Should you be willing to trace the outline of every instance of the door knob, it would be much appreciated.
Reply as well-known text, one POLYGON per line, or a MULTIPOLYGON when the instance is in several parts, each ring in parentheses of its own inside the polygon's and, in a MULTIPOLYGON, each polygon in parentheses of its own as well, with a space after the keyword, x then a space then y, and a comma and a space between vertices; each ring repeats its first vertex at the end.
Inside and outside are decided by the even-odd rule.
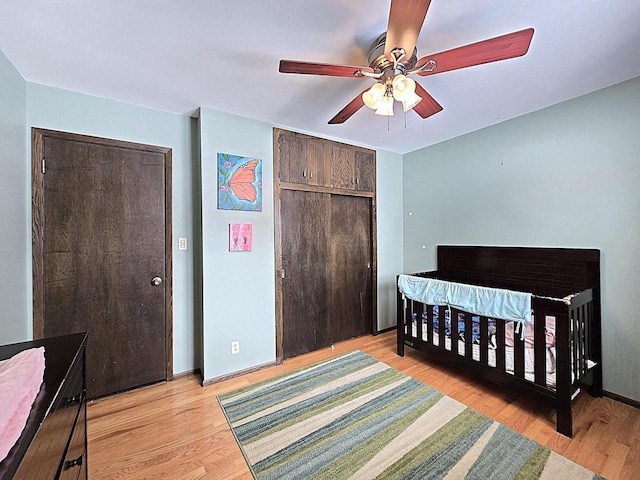
POLYGON ((158 276, 156 276, 151 280, 151 284, 154 286, 157 286, 161 284, 162 282, 162 278, 158 276))

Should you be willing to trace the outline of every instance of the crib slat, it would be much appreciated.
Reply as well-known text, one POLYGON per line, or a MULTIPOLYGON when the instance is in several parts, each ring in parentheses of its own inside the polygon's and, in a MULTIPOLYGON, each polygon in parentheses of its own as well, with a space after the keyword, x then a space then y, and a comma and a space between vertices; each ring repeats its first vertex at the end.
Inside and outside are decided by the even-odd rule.
MULTIPOLYGON (((524 371, 525 373, 525 359, 524 361, 525 350, 524 341, 520 339, 520 333, 515 333, 515 324, 514 327, 514 350, 513 348, 514 356, 514 374, 519 378, 525 378, 524 371)), ((524 325, 521 327, 524 329, 524 325)))
POLYGON ((424 309, 424 304, 420 302, 415 302, 415 308, 414 312, 416 319, 416 339, 419 340, 424 341, 422 333, 422 316, 424 309))
POLYGON ((580 348, 580 328, 578 320, 580 314, 578 308, 571 310, 569 317, 571 328, 571 344, 568 346, 571 350, 571 370, 574 379, 580 378, 580 360, 579 356, 580 348))
POLYGON ((496 355, 496 367, 499 371, 504 372, 506 371, 506 366, 505 357, 506 351, 505 344, 505 322, 501 320, 496 320, 496 344, 497 344, 495 353, 496 355))
POLYGON ((479 322, 479 334, 480 356, 480 362, 485 365, 489 364, 488 363, 488 346, 489 342, 488 329, 488 318, 483 316, 478 316, 479 322))
POLYGON ((586 372, 585 345, 585 337, 584 333, 585 315, 586 305, 582 305, 577 308, 577 317, 578 343, 577 348, 578 352, 578 356, 577 369, 579 375, 580 376, 576 378, 582 378, 586 372))
POLYGON ((574 355, 574 364, 573 368, 574 372, 574 378, 581 378, 583 373, 582 370, 583 347, 582 336, 582 306, 578 306, 572 314, 572 319, 574 331, 574 341, 573 345, 574 355))
POLYGON ((591 324, 593 320, 593 303, 590 301, 587 305, 586 317, 585 322, 585 335, 586 339, 585 344, 586 350, 585 354, 586 358, 591 358, 592 346, 592 339, 591 324))
POLYGON ((427 305, 426 307, 427 323, 427 342, 431 345, 433 345, 433 308, 431 305, 427 305))
POLYGON ((469 358, 473 358, 473 351, 472 318, 472 314, 468 313, 463 313, 464 317, 465 329, 464 333, 465 349, 465 355, 469 358))
POLYGON ((546 323, 546 316, 543 312, 534 312, 534 363, 535 367, 534 380, 536 384, 546 386, 546 337, 545 333, 546 323))
POLYGON ((445 307, 437 306, 438 314, 438 327, 439 345, 441 349, 445 350, 446 348, 445 338, 446 338, 445 332, 446 328, 446 322, 445 307))

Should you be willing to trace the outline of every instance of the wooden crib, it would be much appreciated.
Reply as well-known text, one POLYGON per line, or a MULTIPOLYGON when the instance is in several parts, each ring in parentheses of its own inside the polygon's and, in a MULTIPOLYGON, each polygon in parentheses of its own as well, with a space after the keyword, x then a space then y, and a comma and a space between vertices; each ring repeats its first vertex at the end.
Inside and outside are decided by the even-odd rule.
POLYGON ((506 321, 473 314, 445 306, 428 305, 404 296, 398 288, 397 313, 397 354, 403 357, 405 346, 409 346, 439 360, 458 365, 488 380, 553 402, 557 413, 557 431, 567 436, 573 436, 571 403, 584 386, 592 396, 602 396, 602 385, 599 250, 589 249, 465 246, 438 246, 438 270, 411 275, 471 285, 532 293, 532 324, 527 325, 528 337, 523 341, 517 333, 512 343, 509 339, 509 325, 506 321), (555 325, 554 344, 549 344, 549 324, 555 325), (555 371, 551 372, 549 357, 554 359, 555 371))

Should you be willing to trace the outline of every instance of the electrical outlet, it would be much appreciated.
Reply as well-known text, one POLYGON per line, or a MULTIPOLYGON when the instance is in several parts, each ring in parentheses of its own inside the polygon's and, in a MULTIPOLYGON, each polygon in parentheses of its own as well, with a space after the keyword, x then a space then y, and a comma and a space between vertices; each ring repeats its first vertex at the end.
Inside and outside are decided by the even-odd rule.
POLYGON ((238 354, 240 351, 240 342, 238 341, 235 341, 231 342, 231 351, 232 355, 238 354))
POLYGON ((187 238, 185 238, 181 237, 180 239, 179 237, 178 248, 180 250, 186 250, 188 249, 187 244, 187 238))

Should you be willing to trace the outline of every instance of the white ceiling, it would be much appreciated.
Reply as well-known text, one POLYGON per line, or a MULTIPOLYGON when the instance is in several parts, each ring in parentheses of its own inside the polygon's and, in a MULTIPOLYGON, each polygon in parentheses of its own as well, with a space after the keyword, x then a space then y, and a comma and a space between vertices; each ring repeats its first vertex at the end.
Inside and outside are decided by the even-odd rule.
POLYGON ((200 106, 244 116, 295 130, 400 153, 412 151, 606 87, 640 75, 640 0, 433 0, 417 43, 419 57, 530 27, 536 29, 528 54, 522 57, 416 79, 445 109, 427 120, 410 111, 406 116, 397 110, 390 122, 364 107, 342 125, 327 125, 329 120, 373 80, 284 74, 277 72, 279 59, 286 59, 366 66, 370 45, 386 28, 391 0, 239 0, 233 1, 211 0, 1 0, 0 5, 0 48, 27 81, 181 114, 192 114, 200 106))

